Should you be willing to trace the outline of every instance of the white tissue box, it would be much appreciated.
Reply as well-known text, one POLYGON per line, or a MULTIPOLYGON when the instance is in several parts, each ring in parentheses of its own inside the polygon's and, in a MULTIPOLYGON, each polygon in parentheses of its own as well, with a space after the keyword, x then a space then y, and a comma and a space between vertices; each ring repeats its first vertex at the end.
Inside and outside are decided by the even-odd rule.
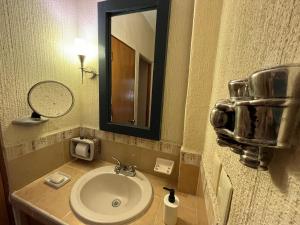
POLYGON ((88 139, 82 139, 79 137, 76 138, 72 138, 71 140, 70 149, 70 153, 73 157, 85 160, 91 161, 93 160, 95 155, 95 152, 98 148, 99 139, 92 139, 94 140, 88 139))

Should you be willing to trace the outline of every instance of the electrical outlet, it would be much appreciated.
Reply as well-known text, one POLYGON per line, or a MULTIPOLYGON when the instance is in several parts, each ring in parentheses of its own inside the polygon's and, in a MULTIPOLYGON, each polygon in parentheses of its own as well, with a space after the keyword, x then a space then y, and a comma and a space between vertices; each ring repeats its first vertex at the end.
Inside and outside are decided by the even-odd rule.
POLYGON ((227 223, 228 218, 230 209, 231 202, 233 191, 232 185, 230 179, 223 168, 221 170, 218 188, 217 197, 217 201, 219 209, 221 222, 220 220, 220 225, 226 225, 227 223))

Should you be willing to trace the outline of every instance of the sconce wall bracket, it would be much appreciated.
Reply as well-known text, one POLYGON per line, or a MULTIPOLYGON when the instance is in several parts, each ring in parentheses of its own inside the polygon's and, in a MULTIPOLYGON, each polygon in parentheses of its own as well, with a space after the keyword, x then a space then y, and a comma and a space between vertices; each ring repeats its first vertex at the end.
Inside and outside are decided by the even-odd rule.
POLYGON ((84 68, 84 65, 85 55, 78 55, 80 61, 81 67, 80 66, 82 78, 82 84, 83 82, 83 77, 84 73, 92 74, 92 77, 91 75, 90 79, 94 79, 95 77, 99 75, 99 74, 92 70, 88 70, 87 68, 84 68))

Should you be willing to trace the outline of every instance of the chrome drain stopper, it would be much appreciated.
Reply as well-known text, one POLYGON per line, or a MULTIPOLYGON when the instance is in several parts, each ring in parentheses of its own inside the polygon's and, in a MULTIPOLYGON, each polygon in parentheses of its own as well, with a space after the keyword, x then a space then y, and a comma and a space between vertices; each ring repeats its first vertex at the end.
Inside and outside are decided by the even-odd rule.
POLYGON ((114 199, 112 202, 112 207, 119 207, 121 204, 121 200, 119 199, 114 199))

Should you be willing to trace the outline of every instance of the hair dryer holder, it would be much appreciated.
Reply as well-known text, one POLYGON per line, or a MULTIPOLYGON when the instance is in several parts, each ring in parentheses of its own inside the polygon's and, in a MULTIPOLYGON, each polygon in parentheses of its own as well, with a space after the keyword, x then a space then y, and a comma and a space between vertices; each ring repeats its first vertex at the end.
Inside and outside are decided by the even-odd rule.
POLYGON ((225 146, 230 147, 233 152, 240 155, 240 162, 249 167, 263 170, 267 170, 275 149, 288 149, 292 147, 293 143, 293 137, 297 126, 300 101, 300 64, 286 65, 280 66, 255 72, 246 79, 242 80, 232 80, 228 84, 230 99, 218 101, 211 112, 210 121, 217 134, 217 141, 220 146, 225 146))

